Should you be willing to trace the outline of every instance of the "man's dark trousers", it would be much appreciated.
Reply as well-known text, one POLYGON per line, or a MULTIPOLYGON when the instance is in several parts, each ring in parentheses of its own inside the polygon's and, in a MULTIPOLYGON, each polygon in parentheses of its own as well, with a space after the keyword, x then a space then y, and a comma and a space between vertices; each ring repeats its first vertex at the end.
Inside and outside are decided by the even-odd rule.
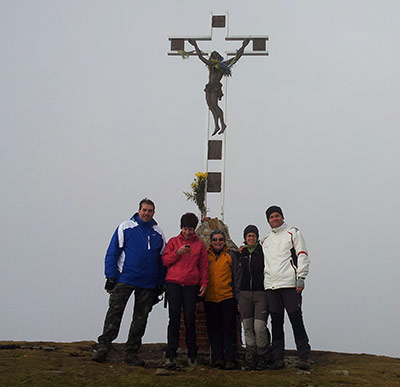
POLYGON ((137 354, 140 347, 142 338, 145 332, 148 316, 152 309, 154 297, 156 293, 156 289, 151 289, 136 287, 128 284, 118 283, 111 294, 109 301, 109 308, 107 312, 104 324, 103 333, 98 339, 98 350, 109 352, 113 340, 117 338, 119 331, 122 318, 126 305, 133 291, 135 296, 133 316, 125 348, 126 354, 137 354))
POLYGON ((302 297, 297 292, 295 288, 280 288, 282 289, 271 290, 267 290, 267 299, 272 321, 272 353, 275 360, 283 360, 284 356, 284 331, 283 327, 284 323, 284 311, 286 308, 292 327, 296 345, 299 356, 302 359, 307 360, 311 349, 305 328, 302 315, 301 306, 302 297))

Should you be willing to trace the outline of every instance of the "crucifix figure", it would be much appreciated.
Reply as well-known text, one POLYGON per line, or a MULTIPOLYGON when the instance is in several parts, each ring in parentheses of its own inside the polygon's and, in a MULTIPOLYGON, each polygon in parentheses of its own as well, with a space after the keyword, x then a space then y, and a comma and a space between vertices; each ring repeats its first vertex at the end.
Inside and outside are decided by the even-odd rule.
MULTIPOLYGON (((223 78, 231 75, 231 67, 243 56, 268 56, 266 44, 270 37, 264 35, 233 35, 229 34, 228 12, 224 15, 214 15, 211 11, 210 16, 210 34, 204 35, 186 36, 182 35, 168 38, 172 44, 168 55, 175 56, 181 56, 184 60, 192 56, 196 56, 207 66, 209 73, 209 78, 204 90, 207 104, 207 118, 205 128, 206 135, 205 158, 205 166, 204 171, 207 175, 204 204, 207 212, 211 213, 216 200, 220 199, 220 213, 223 221, 224 211, 226 150, 227 104, 226 93, 227 78, 223 78), (213 42, 213 33, 219 29, 225 30, 225 41, 237 41, 242 46, 237 50, 227 49, 222 55, 216 51, 199 50, 198 42, 213 42), (219 103, 224 95, 222 90, 224 83, 225 93, 223 108, 219 103), (214 139, 216 134, 222 135, 218 139, 214 139), (191 49, 187 50, 189 44, 191 49)), ((217 37, 222 37, 219 32, 217 37)))
POLYGON ((249 44, 250 40, 245 38, 241 47, 233 58, 224 61, 224 58, 216 51, 212 52, 209 59, 206 59, 197 44, 196 40, 192 39, 189 39, 189 43, 194 46, 196 54, 203 63, 205 63, 209 70, 209 81, 206 85, 204 90, 206 94, 206 102, 213 116, 215 125, 215 129, 211 136, 225 132, 226 126, 222 109, 219 107, 218 102, 223 96, 221 80, 223 76, 231 76, 231 68, 240 58, 243 55, 245 47, 249 44), (219 122, 221 123, 221 127, 219 126, 219 122))
MULTIPOLYGON (((221 81, 224 76, 231 76, 231 67, 239 60, 242 55, 250 55, 257 56, 268 55, 266 48, 266 41, 268 41, 268 36, 256 36, 252 35, 244 36, 233 36, 229 34, 227 19, 229 14, 223 15, 214 15, 211 12, 211 32, 209 36, 185 37, 172 37, 168 39, 171 41, 171 50, 167 55, 179 55, 185 59, 191 56, 196 56, 209 68, 209 81, 204 89, 206 96, 206 100, 209 110, 212 114, 215 126, 212 136, 224 133, 227 126, 225 120, 224 113, 218 103, 223 98, 222 86, 221 81), (212 41, 213 29, 222 29, 226 30, 225 41, 241 41, 242 45, 238 51, 226 51, 224 56, 232 58, 224 60, 224 57, 216 51, 210 52, 205 52, 201 51, 197 44, 198 41, 212 41), (185 41, 193 46, 195 50, 189 51, 185 51, 185 41), (252 41, 252 50, 244 50, 252 41)), ((226 99, 225 101, 225 109, 226 107, 226 99)))

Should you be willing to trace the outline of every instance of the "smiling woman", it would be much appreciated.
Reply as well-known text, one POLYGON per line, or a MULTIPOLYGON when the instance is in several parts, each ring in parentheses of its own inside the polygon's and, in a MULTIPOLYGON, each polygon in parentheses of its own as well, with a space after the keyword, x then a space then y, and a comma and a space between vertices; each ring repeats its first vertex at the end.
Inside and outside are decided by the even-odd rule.
POLYGON ((216 368, 235 369, 236 347, 236 302, 234 298, 234 290, 232 284, 233 279, 232 274, 232 270, 233 262, 236 258, 235 253, 227 248, 225 233, 221 230, 215 230, 210 235, 210 246, 208 250, 209 272, 209 285, 205 294, 204 303, 207 319, 207 328, 211 350, 211 365, 216 368))
POLYGON ((203 297, 208 283, 208 268, 207 251, 205 245, 196 235, 195 230, 198 223, 198 219, 196 215, 192 213, 186 213, 181 218, 181 233, 177 236, 170 239, 163 254, 162 259, 164 264, 168 269, 166 280, 166 295, 169 307, 169 321, 167 334, 168 344, 166 354, 166 368, 175 368, 177 352, 179 344, 179 330, 181 318, 181 313, 182 307, 184 317, 186 332, 185 342, 188 348, 188 364, 191 366, 196 365, 198 348, 196 344, 195 314, 196 304, 198 297, 203 297))
POLYGON ((243 234, 245 243, 233 269, 234 274, 235 294, 238 300, 243 323, 246 345, 246 359, 247 365, 250 370, 256 369, 261 370, 265 369, 270 358, 270 334, 267 326, 268 310, 266 293, 264 289, 264 256, 261 245, 259 241, 259 229, 254 225, 248 225, 244 230, 243 234))

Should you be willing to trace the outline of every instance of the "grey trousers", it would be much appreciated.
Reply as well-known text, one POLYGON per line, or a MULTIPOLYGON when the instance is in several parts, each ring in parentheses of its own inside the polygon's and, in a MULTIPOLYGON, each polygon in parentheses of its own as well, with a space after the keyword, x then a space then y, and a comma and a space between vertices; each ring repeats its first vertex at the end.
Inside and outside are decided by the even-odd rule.
POLYGON ((239 295, 239 304, 244 330, 246 346, 246 360, 251 360, 256 354, 262 356, 267 353, 270 343, 270 334, 267 327, 268 311, 267 297, 265 291, 241 291, 239 295))

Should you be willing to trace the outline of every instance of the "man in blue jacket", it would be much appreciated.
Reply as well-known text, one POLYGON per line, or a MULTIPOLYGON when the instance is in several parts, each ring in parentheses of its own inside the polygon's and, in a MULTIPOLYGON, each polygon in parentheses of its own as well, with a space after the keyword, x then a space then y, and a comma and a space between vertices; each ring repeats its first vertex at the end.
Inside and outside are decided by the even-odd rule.
POLYGON ((91 359, 98 362, 105 362, 111 347, 111 343, 118 335, 119 330, 124 310, 133 291, 135 295, 134 311, 127 342, 126 341, 124 361, 130 365, 144 366, 144 361, 138 358, 137 356, 146 327, 148 316, 163 287, 166 271, 162 264, 161 255, 165 246, 164 234, 153 218, 155 211, 155 204, 149 199, 140 200, 138 212, 134 214, 130 220, 121 223, 113 235, 105 257, 105 270, 106 282, 105 289, 110 295, 109 306, 104 323, 103 333, 98 339, 97 351, 91 359))

